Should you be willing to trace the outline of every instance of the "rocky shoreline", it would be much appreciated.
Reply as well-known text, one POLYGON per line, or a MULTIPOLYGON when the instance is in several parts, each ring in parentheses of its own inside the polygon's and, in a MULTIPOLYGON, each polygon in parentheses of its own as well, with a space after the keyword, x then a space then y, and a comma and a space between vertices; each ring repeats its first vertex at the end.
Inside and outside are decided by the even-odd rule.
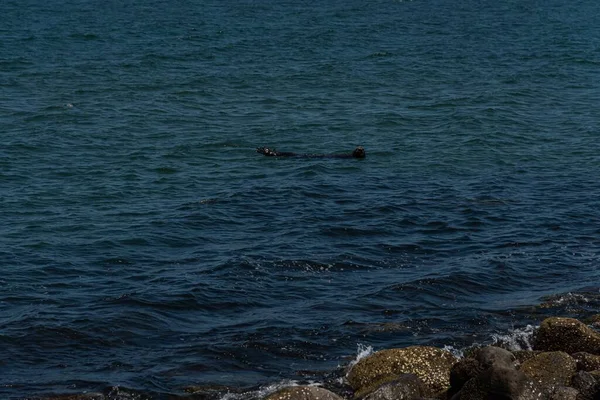
MULTIPOLYGON (((542 322, 533 339, 533 348, 529 350, 510 351, 501 347, 491 346, 472 348, 460 359, 447 350, 426 346, 413 346, 405 348, 381 350, 361 359, 350 367, 341 386, 323 387, 313 385, 284 387, 272 393, 256 397, 262 400, 445 400, 485 400, 489 399, 524 400, 600 400, 600 333, 596 330, 600 325, 600 314, 582 321, 573 318, 549 317, 542 322)), ((34 400, 153 400, 158 398, 118 388, 112 388, 103 393, 76 394, 38 398, 34 400)), ((205 387, 188 387, 184 395, 170 395, 164 398, 170 400, 210 400, 223 398, 224 393, 221 389, 205 387)))

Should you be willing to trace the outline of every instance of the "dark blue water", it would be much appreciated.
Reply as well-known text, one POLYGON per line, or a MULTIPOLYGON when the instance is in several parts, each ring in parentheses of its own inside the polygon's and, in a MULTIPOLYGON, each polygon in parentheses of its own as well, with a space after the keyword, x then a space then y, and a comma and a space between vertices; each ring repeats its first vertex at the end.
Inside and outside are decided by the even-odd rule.
POLYGON ((156 396, 181 393, 187 385, 223 385, 241 392, 286 380, 323 382, 355 357, 358 344, 376 349, 417 344, 463 347, 556 314, 580 316, 600 309, 600 112, 600 6, 596 0, 418 1, 176 1, 6 0, 0 8, 0 397, 17 399, 52 393, 82 393, 119 385, 156 396), (257 145, 305 153, 350 152, 357 144, 366 147, 367 159, 268 158, 254 152, 257 145))

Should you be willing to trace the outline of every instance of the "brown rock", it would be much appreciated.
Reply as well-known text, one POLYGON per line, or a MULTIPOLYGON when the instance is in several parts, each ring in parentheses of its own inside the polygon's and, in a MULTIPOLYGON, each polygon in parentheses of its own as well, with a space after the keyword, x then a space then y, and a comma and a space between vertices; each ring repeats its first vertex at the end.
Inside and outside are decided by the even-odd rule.
POLYGON ((311 386, 294 386, 290 387, 284 388, 266 397, 265 400, 342 400, 342 398, 329 390, 323 388, 311 386))
POLYGON ((542 353, 531 359, 523 363, 520 369, 527 377, 539 383, 543 386, 570 386, 572 377, 576 371, 576 361, 570 356, 563 352, 547 352, 542 353))
POLYGON ((552 317, 546 319, 540 324, 534 346, 535 350, 548 351, 563 351, 570 354, 578 352, 586 352, 596 354, 600 354, 600 334, 599 334, 578 320, 571 318, 552 317))
POLYGON ((382 381, 389 381, 401 374, 415 374, 423 383, 425 388, 424 395, 429 396, 447 389, 449 385, 450 368, 458 361, 450 352, 433 347, 421 346, 413 346, 408 348, 383 350, 361 360, 350 370, 347 377, 350 384, 354 389, 357 397, 361 397, 381 385, 382 381))

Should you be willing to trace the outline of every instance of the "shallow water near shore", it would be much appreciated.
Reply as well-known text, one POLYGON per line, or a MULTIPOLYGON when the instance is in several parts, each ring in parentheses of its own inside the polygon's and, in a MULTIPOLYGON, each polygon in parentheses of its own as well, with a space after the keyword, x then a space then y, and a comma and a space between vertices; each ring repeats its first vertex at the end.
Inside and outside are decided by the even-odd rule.
POLYGON ((224 385, 249 398, 282 381, 319 382, 337 378, 362 348, 378 349, 423 344, 460 349, 477 342, 488 342, 552 315, 581 316, 599 312, 600 143, 600 25, 596 20, 599 5, 592 1, 499 2, 391 1, 276 2, 118 2, 25 0, 0 3, 0 121, 0 263, 0 398, 19 399, 56 393, 81 393, 118 385, 156 396, 179 394, 189 385, 224 385), (301 153, 345 153, 359 144, 366 148, 366 159, 272 158, 254 152, 261 145, 301 153))

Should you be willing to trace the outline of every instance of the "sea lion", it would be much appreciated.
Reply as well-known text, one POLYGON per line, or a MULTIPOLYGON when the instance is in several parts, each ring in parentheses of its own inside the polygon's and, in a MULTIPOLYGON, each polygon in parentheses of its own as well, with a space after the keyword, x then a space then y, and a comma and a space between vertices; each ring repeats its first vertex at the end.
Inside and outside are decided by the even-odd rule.
POLYGON ((266 156, 281 157, 289 157, 312 158, 365 158, 366 154, 364 149, 362 146, 358 146, 352 153, 340 154, 302 154, 290 152, 279 152, 269 148, 265 147, 259 147, 256 151, 266 156))

